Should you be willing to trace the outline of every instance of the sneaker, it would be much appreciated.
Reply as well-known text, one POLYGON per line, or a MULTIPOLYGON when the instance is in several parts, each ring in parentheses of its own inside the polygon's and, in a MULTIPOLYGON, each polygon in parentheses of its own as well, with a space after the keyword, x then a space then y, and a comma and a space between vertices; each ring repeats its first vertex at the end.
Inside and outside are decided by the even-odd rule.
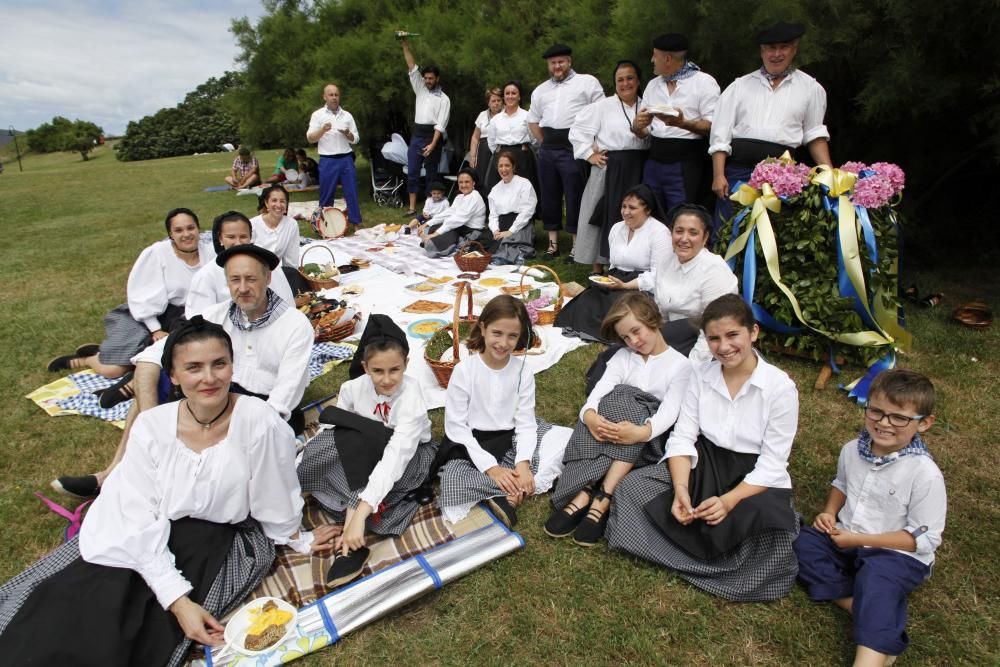
POLYGON ((502 496, 490 498, 485 501, 488 507, 493 513, 507 528, 512 529, 518 522, 517 514, 515 509, 506 498, 502 496))
POLYGON ((76 350, 76 356, 81 357, 88 357, 93 356, 99 353, 100 348, 100 344, 85 344, 80 346, 76 350))
POLYGON ((100 492, 100 487, 96 476, 92 475, 86 475, 77 477, 65 476, 52 481, 50 485, 54 490, 60 493, 82 499, 87 499, 96 497, 100 492))
POLYGON ((370 555, 370 551, 366 546, 362 548, 349 552, 347 556, 338 556, 334 561, 327 574, 327 585, 333 589, 353 580, 361 574, 370 555))
POLYGON ((134 388, 132 384, 133 376, 133 372, 128 372, 118 380, 110 387, 102 391, 99 398, 99 404, 102 409, 109 410, 121 403, 134 398, 134 388))

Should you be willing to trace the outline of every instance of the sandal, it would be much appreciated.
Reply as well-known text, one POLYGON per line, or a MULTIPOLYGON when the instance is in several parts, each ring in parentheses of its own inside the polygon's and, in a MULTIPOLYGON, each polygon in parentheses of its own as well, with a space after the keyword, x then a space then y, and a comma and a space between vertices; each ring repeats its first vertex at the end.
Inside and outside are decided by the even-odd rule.
POLYGON ((550 241, 547 249, 544 255, 544 259, 551 259, 555 257, 559 256, 560 252, 558 246, 558 242, 550 241))
POLYGON ((80 346, 76 350, 76 356, 81 357, 88 357, 93 356, 98 354, 100 349, 100 344, 85 344, 80 346))
POLYGON ((46 369, 50 372, 56 372, 64 370, 80 370, 88 367, 84 358, 75 353, 74 354, 64 355, 54 358, 48 364, 46 369))
POLYGON ((585 547, 593 547, 598 543, 605 530, 610 511, 610 504, 607 510, 601 511, 593 507, 593 501, 610 500, 614 494, 607 494, 601 485, 594 493, 588 512, 573 534, 573 540, 575 544, 585 547))
POLYGON ((588 513, 590 504, 593 500, 593 489, 589 485, 580 490, 587 494, 588 498, 587 502, 583 503, 582 507, 578 507, 571 501, 564 508, 555 510, 543 526, 544 532, 549 536, 555 538, 567 537, 572 534, 588 513))
POLYGON ((111 386, 100 393, 99 404, 102 409, 109 410, 121 403, 130 400, 134 398, 135 392, 133 384, 133 372, 128 372, 111 386))
POLYGON ((953 320, 967 327, 978 329, 989 327, 992 322, 992 313, 989 307, 984 302, 971 302, 961 306, 955 310, 952 316, 953 320))

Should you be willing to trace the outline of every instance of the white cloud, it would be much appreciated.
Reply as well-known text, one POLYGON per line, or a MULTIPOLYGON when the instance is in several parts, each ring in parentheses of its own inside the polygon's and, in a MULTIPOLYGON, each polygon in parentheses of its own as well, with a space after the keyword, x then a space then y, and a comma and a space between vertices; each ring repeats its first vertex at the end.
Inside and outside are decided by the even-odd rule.
POLYGON ((152 1, 117 3, 52 1, 18 2, 4 8, 4 58, 0 65, 0 124, 28 130, 57 115, 93 121, 114 135, 123 132, 127 122, 177 104, 185 94, 206 80, 233 68, 237 50, 229 28, 232 18, 246 15, 254 19, 263 12, 259 0, 231 0, 227 2, 170 2, 152 1))

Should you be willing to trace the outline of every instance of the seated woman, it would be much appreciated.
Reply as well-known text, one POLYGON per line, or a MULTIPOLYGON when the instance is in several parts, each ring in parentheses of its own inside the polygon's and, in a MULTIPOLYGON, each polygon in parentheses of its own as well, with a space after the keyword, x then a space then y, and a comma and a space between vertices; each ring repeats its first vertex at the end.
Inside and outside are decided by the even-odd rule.
POLYGON ((653 213, 658 211, 658 204, 654 192, 646 185, 638 185, 628 190, 623 197, 620 209, 622 220, 614 225, 608 235, 611 267, 607 276, 617 281, 607 285, 592 285, 563 306, 556 318, 555 325, 563 328, 564 335, 580 337, 585 340, 605 341, 601 338, 602 320, 622 294, 619 290, 625 286, 649 292, 653 290, 657 266, 672 252, 670 246, 670 230, 653 213))
POLYGON ((448 256, 454 253, 459 244, 471 240, 483 241, 482 236, 490 237, 486 230, 486 204, 477 188, 478 178, 475 171, 469 168, 463 168, 459 173, 457 179, 458 194, 447 209, 437 214, 427 223, 422 228, 421 236, 425 250, 430 257, 448 256))
POLYGON ((281 183, 287 180, 287 171, 297 169, 297 160, 295 151, 290 148, 286 148, 281 156, 277 158, 275 170, 272 175, 264 181, 264 185, 281 183))
POLYGON ((696 365, 676 424, 668 440, 663 462, 629 473, 618 486, 607 529, 609 548, 628 552, 672 570, 697 587, 733 601, 773 600, 788 594, 796 578, 797 562, 792 546, 800 526, 792 505, 788 460, 797 426, 798 396, 794 382, 784 372, 769 364, 752 349, 759 331, 749 307, 738 295, 725 295, 707 305, 701 322, 714 360, 696 365))
POLYGON ((668 346, 661 334, 662 316, 651 297, 641 292, 631 292, 622 296, 609 311, 602 324, 605 336, 623 345, 610 361, 604 374, 586 400, 564 456, 564 469, 551 498, 554 511, 543 528, 548 535, 559 538, 572 534, 575 543, 582 546, 594 546, 603 534, 616 485, 633 469, 654 463, 661 458, 667 433, 676 420, 692 371, 688 359, 668 346))
POLYGON ((484 244, 493 255, 492 264, 516 264, 534 256, 534 230, 532 222, 537 203, 535 192, 531 184, 527 179, 516 175, 515 157, 509 150, 502 150, 496 157, 497 171, 501 180, 493 188, 488 195, 489 211, 489 227, 493 237, 490 243, 484 244))
POLYGON ((50 361, 47 368, 50 372, 91 368, 99 374, 112 379, 125 375, 132 367, 131 358, 153 342, 166 336, 171 327, 184 316, 184 304, 192 278, 200 267, 213 261, 216 255, 211 245, 201 242, 198 218, 189 208, 176 208, 168 212, 165 222, 168 238, 157 242, 143 250, 130 271, 126 287, 127 303, 114 308, 104 317, 105 339, 101 344, 81 345, 74 353, 60 356, 50 361))
POLYGON ((309 157, 304 149, 296 149, 296 160, 300 177, 300 184, 304 187, 314 186, 318 184, 319 180, 319 169, 318 164, 313 158, 309 157))
POLYGON ((477 172, 478 182, 484 182, 492 160, 492 152, 488 140, 488 128, 493 117, 497 115, 503 107, 503 95, 500 87, 491 87, 486 92, 487 108, 480 113, 475 120, 473 133, 470 140, 468 165, 477 172))
POLYGON ((172 333, 164 350, 163 365, 187 398, 143 412, 135 422, 124 459, 109 476, 85 518, 79 535, 0 587, 0 652, 25 665, 177 665, 185 660, 191 640, 212 646, 223 644, 223 628, 216 619, 235 607, 260 581, 272 565, 275 544, 286 544, 303 554, 330 548, 339 530, 328 526, 311 533, 299 530, 303 503, 294 465, 295 443, 290 427, 261 400, 228 392, 233 369, 231 340, 221 327, 195 316, 172 333))
POLYGON ((537 171, 537 161, 533 147, 537 141, 528 126, 528 111, 520 107, 522 97, 521 82, 512 79, 503 85, 503 110, 492 118, 487 133, 488 145, 492 155, 491 161, 486 171, 485 190, 489 193, 501 179, 497 169, 497 161, 501 152, 506 151, 513 157, 515 172, 530 182, 537 200, 540 192, 537 171))
POLYGON ((298 272, 300 256, 299 226, 297 221, 286 214, 289 202, 289 193, 283 186, 276 184, 264 189, 258 198, 258 210, 260 214, 251 219, 253 230, 253 243, 273 252, 281 259, 281 267, 293 294, 309 290, 309 286, 298 272))

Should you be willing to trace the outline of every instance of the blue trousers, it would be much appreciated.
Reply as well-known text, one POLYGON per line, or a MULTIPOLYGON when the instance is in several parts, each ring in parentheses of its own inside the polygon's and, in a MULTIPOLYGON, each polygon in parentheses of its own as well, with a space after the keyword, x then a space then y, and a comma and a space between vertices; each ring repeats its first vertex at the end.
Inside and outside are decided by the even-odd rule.
POLYGON ((853 597, 852 616, 855 643, 887 655, 899 655, 906 649, 909 639, 905 629, 907 619, 909 594, 930 575, 930 567, 911 557, 888 549, 876 548, 839 549, 827 535, 811 527, 803 527, 793 546, 799 563, 798 579, 804 586, 810 599, 824 601, 853 597))
POLYGON ((579 164, 575 159, 570 149, 543 146, 538 152, 538 172, 543 226, 545 230, 557 231, 562 228, 562 216, 563 200, 565 196, 566 214, 565 231, 575 234, 577 229, 582 195, 584 188, 584 178, 579 164))
POLYGON ((642 182, 650 187, 654 192, 663 208, 665 214, 678 205, 694 201, 696 193, 688 193, 685 186, 683 175, 683 162, 667 163, 659 162, 651 159, 646 161, 643 170, 642 182))
MULTIPOLYGON (((712 236, 713 242, 717 237, 718 231, 724 221, 728 220, 733 214, 733 202, 729 199, 728 195, 722 200, 717 199, 714 213, 713 222, 712 236)), ((727 164, 724 172, 731 189, 738 181, 748 182, 752 174, 753 170, 752 166, 747 167, 740 165, 735 165, 727 164)))
POLYGON ((320 206, 330 206, 335 198, 336 189, 338 184, 342 186, 348 209, 347 213, 348 221, 353 224, 361 224, 362 220, 358 197, 355 166, 351 154, 332 157, 321 156, 319 164, 320 206))
POLYGON ((429 186, 438 179, 438 168, 441 156, 442 142, 440 142, 433 152, 425 158, 422 153, 423 149, 432 142, 432 137, 424 137, 412 136, 408 148, 407 177, 407 193, 418 193, 422 167, 425 171, 426 179, 425 194, 429 194, 429 186))

